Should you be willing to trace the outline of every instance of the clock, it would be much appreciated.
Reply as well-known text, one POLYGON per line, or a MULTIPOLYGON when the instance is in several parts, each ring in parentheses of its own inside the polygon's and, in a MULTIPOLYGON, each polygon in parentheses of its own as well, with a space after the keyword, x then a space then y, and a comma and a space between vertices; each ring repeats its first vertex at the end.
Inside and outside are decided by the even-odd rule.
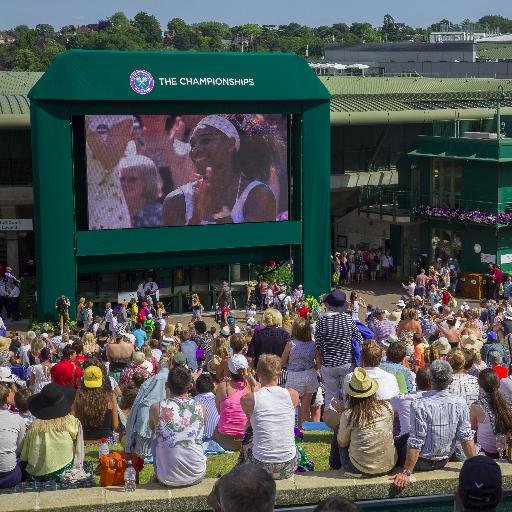
POLYGON ((480 243, 479 245, 478 243, 474 245, 474 252, 478 254, 480 253, 482 249, 480 243))

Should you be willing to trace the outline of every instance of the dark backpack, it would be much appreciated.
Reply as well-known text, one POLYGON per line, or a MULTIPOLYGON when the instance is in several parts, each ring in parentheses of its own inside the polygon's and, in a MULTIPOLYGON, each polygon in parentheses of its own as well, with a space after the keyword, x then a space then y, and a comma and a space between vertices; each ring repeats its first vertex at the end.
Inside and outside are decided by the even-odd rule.
POLYGON ((277 307, 278 311, 282 314, 284 314, 288 313, 288 309, 285 303, 287 296, 285 295, 286 296, 282 299, 279 298, 279 296, 276 297, 277 301, 277 307))

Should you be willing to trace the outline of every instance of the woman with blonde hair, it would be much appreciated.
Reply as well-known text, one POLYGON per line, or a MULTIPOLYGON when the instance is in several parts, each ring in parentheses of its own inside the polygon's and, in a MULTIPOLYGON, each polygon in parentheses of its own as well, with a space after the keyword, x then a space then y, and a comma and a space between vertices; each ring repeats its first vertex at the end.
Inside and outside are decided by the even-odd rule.
POLYGON ((169 345, 179 346, 179 337, 175 335, 176 331, 176 325, 171 323, 167 323, 164 329, 161 341, 160 347, 163 353, 166 352, 169 345))
POLYGON ((263 322, 264 328, 254 332, 247 353, 248 358, 252 359, 253 367, 257 366, 259 357, 263 354, 274 354, 281 358, 285 347, 290 339, 290 335, 282 326, 283 318, 280 312, 276 309, 272 308, 267 308, 263 314, 263 322))
POLYGON ((300 396, 299 418, 298 427, 302 430, 302 423, 310 418, 310 407, 313 394, 317 392, 319 384, 318 375, 319 366, 315 362, 315 356, 316 348, 315 344, 312 340, 311 329, 311 324, 308 319, 297 317, 292 325, 291 339, 286 345, 281 360, 282 366, 287 368, 287 372, 286 389, 290 388, 296 390, 300 396))
POLYGON ((194 322, 201 319, 203 308, 199 297, 197 293, 193 293, 191 297, 192 315, 192 322, 194 322))
POLYGON ((402 318, 396 327, 396 334, 400 340, 406 343, 408 347, 408 355, 411 355, 413 351, 413 338, 414 334, 422 335, 422 330, 417 311, 413 308, 408 308, 403 311, 402 318))
POLYGON ((83 354, 87 357, 96 355, 99 353, 100 349, 96 341, 94 334, 90 332, 85 332, 82 338, 83 350, 83 354))
POLYGON ((258 358, 257 373, 260 381, 253 390, 245 393, 241 398, 241 405, 250 422, 253 433, 253 445, 247 449, 246 460, 268 471, 275 480, 289 478, 294 473, 297 466, 297 453, 294 439, 295 409, 299 402, 299 396, 296 390, 290 388, 285 389, 278 385, 278 381, 281 374, 281 359, 273 354, 263 354, 258 358))
POLYGON ((28 358, 30 366, 32 366, 40 363, 39 356, 42 349, 46 347, 45 341, 41 337, 37 337, 32 340, 30 344, 30 348, 28 354, 28 358))

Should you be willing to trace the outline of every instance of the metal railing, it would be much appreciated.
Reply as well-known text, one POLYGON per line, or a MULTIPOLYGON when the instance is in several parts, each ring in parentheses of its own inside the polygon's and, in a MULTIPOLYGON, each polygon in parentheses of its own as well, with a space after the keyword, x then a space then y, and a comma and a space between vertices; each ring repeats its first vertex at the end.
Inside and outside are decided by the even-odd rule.
POLYGON ((365 186, 360 189, 359 208, 360 214, 378 214, 380 219, 389 218, 394 222, 400 217, 427 217, 438 218, 469 223, 485 224, 489 225, 512 224, 512 202, 496 202, 457 198, 435 193, 427 194, 421 194, 411 191, 397 190, 371 186, 365 186))

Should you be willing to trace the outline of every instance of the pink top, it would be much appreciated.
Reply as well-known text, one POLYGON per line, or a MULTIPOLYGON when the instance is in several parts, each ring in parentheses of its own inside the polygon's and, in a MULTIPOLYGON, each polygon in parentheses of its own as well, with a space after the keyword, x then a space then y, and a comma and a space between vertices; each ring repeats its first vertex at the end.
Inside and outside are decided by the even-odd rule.
POLYGON ((217 428, 219 432, 227 435, 240 437, 244 435, 245 429, 247 422, 247 418, 241 406, 240 400, 244 393, 246 385, 244 381, 231 381, 231 385, 238 390, 237 391, 220 402, 220 417, 217 428))

